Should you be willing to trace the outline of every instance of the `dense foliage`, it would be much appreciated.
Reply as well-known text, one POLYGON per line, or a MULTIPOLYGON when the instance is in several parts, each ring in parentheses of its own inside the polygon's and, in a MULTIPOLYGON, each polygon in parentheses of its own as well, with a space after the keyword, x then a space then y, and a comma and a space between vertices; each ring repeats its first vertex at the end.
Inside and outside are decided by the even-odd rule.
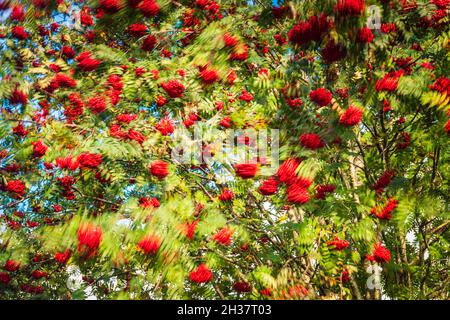
POLYGON ((450 131, 450 0, 329 0, 272 2, 267 0, 242 1, 236 0, 34 0, 28 1, 0 0, 0 101, 0 298, 9 299, 188 299, 449 299, 450 212, 449 207, 450 156, 448 146, 450 131), (229 160, 219 157, 220 142, 233 129, 250 129, 261 131, 279 129, 280 167, 270 172, 270 158, 259 156, 247 163, 239 157, 244 152, 258 150, 255 140, 242 135, 229 160), (204 131, 201 151, 213 159, 207 163, 195 158, 189 164, 172 157, 181 140, 186 146, 196 127, 204 131))

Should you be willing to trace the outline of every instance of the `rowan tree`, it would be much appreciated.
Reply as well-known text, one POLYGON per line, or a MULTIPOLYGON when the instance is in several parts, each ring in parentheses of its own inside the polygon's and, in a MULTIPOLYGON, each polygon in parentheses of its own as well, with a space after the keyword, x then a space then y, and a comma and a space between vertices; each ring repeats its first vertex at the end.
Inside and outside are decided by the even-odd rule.
POLYGON ((449 299, 450 212, 449 208, 450 62, 450 0, 319 0, 315 1, 165 0, 34 0, 28 1, 0 0, 1 115, 0 120, 0 299, 16 299, 188 299, 449 299), (273 158, 258 155, 261 148, 252 136, 240 134, 236 146, 225 152, 235 157, 219 158, 221 143, 233 130, 278 132, 279 154, 268 139, 269 153, 279 155, 280 166, 272 170, 273 158), (203 130, 199 151, 211 161, 193 156, 189 163, 174 157, 174 149, 187 146, 195 130, 203 130), (241 160, 242 153, 250 153, 252 162, 241 160))

